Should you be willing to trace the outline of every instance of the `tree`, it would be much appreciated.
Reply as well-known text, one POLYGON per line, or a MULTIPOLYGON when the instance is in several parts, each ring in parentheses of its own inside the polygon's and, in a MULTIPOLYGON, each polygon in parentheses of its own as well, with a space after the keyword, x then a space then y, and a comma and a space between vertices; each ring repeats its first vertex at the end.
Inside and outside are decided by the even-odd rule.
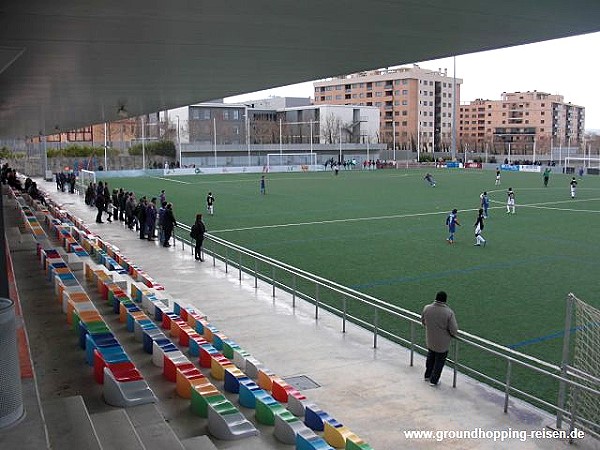
POLYGON ((331 144, 338 143, 340 138, 340 129, 342 126, 342 122, 340 118, 336 116, 332 113, 329 113, 321 123, 321 129, 320 134, 324 139, 325 143, 331 144))

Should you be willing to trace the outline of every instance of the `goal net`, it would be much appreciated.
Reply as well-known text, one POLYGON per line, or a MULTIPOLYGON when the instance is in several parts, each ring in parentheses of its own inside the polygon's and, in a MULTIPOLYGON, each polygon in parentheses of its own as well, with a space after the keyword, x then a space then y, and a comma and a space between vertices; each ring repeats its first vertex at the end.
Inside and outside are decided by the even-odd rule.
POLYGON ((588 388, 584 389, 573 386, 569 387, 566 405, 565 409, 571 412, 572 417, 568 418, 569 422, 573 417, 575 423, 579 426, 586 429, 593 434, 600 437, 600 310, 579 299, 574 294, 569 294, 568 303, 570 311, 567 315, 567 320, 570 316, 575 318, 575 327, 570 326, 570 333, 573 352, 571 358, 563 357, 567 364, 563 364, 563 369, 568 373, 570 379, 588 388))
POLYGON ((84 169, 80 169, 78 177, 76 183, 76 187, 80 193, 84 193, 90 183, 96 183, 96 176, 94 171, 84 169))
POLYGON ((295 166, 299 165, 304 166, 313 166, 317 165, 317 154, 313 152, 305 153, 273 153, 267 154, 267 167, 280 166, 295 166))

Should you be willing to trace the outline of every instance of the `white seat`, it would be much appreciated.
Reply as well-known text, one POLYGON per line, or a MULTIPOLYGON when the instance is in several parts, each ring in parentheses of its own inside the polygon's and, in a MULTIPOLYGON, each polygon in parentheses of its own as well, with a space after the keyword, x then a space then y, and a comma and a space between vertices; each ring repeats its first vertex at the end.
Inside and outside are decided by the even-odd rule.
POLYGON ((245 418, 240 412, 229 414, 219 414, 209 402, 208 409, 208 428, 211 435, 218 439, 225 440, 236 440, 251 436, 255 436, 259 434, 259 432, 252 423, 245 418))
POLYGON ((302 421, 295 417, 291 419, 286 420, 279 414, 275 415, 274 430, 274 436, 282 443, 290 445, 294 445, 296 441, 296 434, 302 432, 306 433, 306 430, 312 432, 302 421))
POLYGON ((305 406, 309 401, 306 399, 301 400, 292 395, 288 395, 288 399, 287 408, 291 413, 298 417, 304 417, 305 411, 305 406))
MULTIPOLYGON (((162 368, 164 367, 164 353, 162 348, 163 347, 159 346, 154 340, 153 345, 152 361, 155 366, 162 368)), ((177 353, 181 353, 179 350, 177 353)), ((166 353, 170 353, 172 352, 168 352, 166 353)))
POLYGON ((247 376, 253 379, 257 379, 259 369, 265 368, 263 364, 255 358, 251 356, 245 358, 245 372, 247 376))
POLYGON ((118 382, 114 377, 111 371, 108 367, 104 367, 104 374, 103 395, 107 404, 118 407, 127 407, 151 403, 157 403, 157 398, 144 379, 140 380, 124 382, 118 382))

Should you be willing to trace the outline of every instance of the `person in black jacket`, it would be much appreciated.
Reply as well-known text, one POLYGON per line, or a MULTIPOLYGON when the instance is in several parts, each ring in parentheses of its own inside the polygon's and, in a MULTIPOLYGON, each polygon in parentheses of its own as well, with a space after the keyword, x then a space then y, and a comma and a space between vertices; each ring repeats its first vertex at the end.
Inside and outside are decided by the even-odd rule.
POLYGON ((172 208, 172 203, 167 203, 165 210, 162 224, 164 236, 163 241, 163 247, 171 247, 170 241, 174 227, 177 225, 175 217, 172 208))
POLYGON ((104 191, 98 191, 98 193, 95 200, 95 205, 97 209, 96 223, 103 223, 102 218, 102 214, 104 211, 106 206, 105 199, 103 192, 104 191))
POLYGON ((194 252, 196 260, 205 261, 202 257, 202 247, 205 231, 206 233, 206 228, 202 220, 202 214, 197 214, 195 223, 192 225, 190 235, 195 241, 195 252, 194 252))

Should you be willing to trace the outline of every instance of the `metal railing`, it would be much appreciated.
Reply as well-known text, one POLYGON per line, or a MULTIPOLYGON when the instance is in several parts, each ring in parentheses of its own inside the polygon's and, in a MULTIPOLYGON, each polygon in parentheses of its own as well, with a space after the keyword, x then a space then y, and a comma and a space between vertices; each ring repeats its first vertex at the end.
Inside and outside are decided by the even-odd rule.
MULTIPOLYGON (((351 322, 373 333, 373 347, 377 348, 379 335, 409 348, 409 364, 413 367, 415 351, 426 355, 423 328, 418 314, 274 259, 207 233, 204 241, 203 254, 211 256, 214 267, 219 259, 223 264, 226 272, 236 269, 241 283, 244 273, 253 278, 256 289, 259 280, 271 284, 271 292, 275 299, 277 289, 291 294, 292 306, 296 307, 297 299, 301 299, 314 305, 314 319, 318 320, 320 310, 328 311, 340 317, 342 333, 347 331, 347 323, 351 322), (394 329, 403 328, 393 325, 401 323, 406 329, 402 332, 394 329)), ((568 420, 570 431, 578 426, 596 438, 600 438, 600 423, 579 417, 576 402, 567 410, 535 394, 517 387, 516 369, 521 369, 543 377, 552 382, 566 386, 571 390, 573 398, 577 398, 577 393, 583 390, 597 397, 600 403, 600 385, 591 378, 570 371, 566 376, 559 366, 516 351, 475 335, 460 330, 451 348, 449 361, 453 370, 452 386, 456 388, 458 371, 470 375, 504 391, 503 410, 507 413, 511 395, 538 405, 568 420), (470 365, 463 359, 459 359, 459 350, 483 353, 496 363, 501 362, 505 367, 501 377, 496 377, 470 365)), ((195 245, 189 235, 190 227, 179 223, 174 233, 175 242, 179 241, 183 251, 187 245, 192 253, 195 245)))

